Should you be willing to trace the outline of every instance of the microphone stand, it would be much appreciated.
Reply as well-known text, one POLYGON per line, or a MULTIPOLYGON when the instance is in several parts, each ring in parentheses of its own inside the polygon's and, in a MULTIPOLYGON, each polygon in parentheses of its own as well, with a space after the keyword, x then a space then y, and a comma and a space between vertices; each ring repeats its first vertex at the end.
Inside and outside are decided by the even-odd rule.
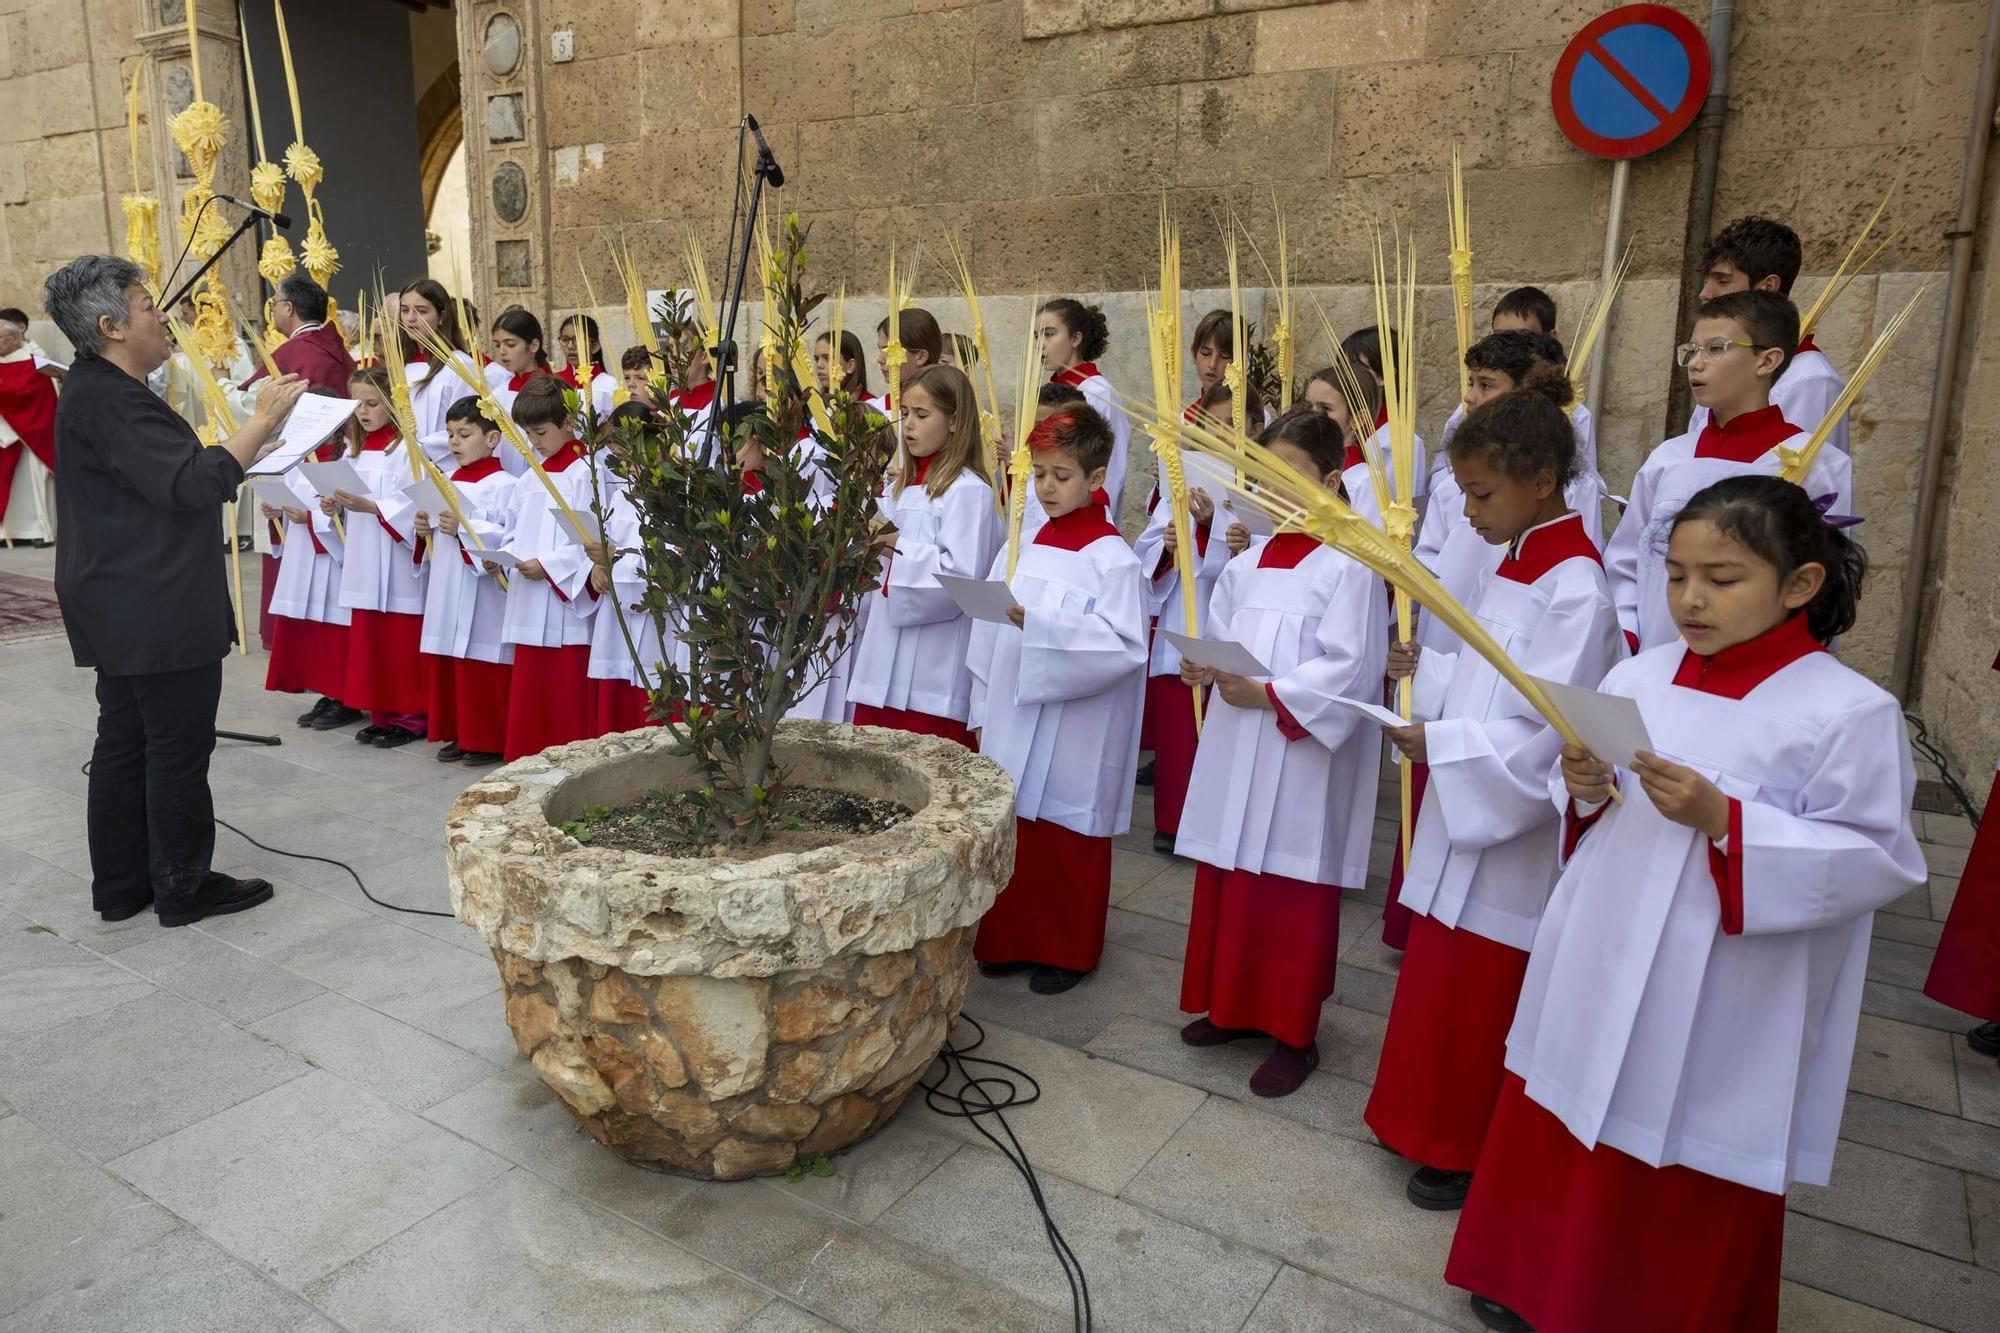
MULTIPOLYGON (((722 325, 716 346, 711 351, 717 383, 717 397, 709 416, 702 454, 705 461, 712 464, 716 427, 734 404, 735 330, 740 317, 745 277, 751 254, 762 193, 767 181, 781 183, 784 175, 770 150, 762 144, 760 134, 758 155, 753 170, 753 183, 744 219, 722 325)), ((741 128, 750 128, 752 124, 747 116, 741 128)))

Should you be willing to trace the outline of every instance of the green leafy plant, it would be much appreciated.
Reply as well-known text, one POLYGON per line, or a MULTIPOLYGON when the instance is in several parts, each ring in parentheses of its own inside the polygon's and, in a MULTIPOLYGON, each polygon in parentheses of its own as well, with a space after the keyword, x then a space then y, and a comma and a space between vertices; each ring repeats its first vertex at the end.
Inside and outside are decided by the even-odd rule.
MULTIPOLYGON (((690 666, 665 665, 647 685, 654 709, 696 778, 675 803, 682 829, 693 840, 742 845, 763 839, 786 775, 772 754, 777 725, 796 702, 817 686, 852 643, 862 597, 880 586, 881 561, 894 536, 878 524, 875 500, 896 446, 884 420, 842 390, 824 396, 824 421, 812 414, 807 387, 788 372, 809 349, 809 320, 825 299, 805 286, 807 230, 788 216, 769 262, 767 328, 744 333, 746 348, 764 340, 779 375, 757 410, 698 419, 665 399, 654 421, 619 420, 593 432, 593 465, 603 460, 623 475, 639 517, 639 545, 645 590, 636 611, 688 645, 690 666), (745 462, 757 470, 757 486, 743 484, 745 462)), ((668 310, 669 346, 687 348, 698 335, 683 305, 668 310)), ((686 360, 669 371, 685 387, 686 360)))
POLYGON ((800 1154, 785 1171, 785 1177, 788 1182, 797 1183, 809 1175, 817 1177, 830 1177, 836 1174, 836 1168, 825 1152, 800 1154))

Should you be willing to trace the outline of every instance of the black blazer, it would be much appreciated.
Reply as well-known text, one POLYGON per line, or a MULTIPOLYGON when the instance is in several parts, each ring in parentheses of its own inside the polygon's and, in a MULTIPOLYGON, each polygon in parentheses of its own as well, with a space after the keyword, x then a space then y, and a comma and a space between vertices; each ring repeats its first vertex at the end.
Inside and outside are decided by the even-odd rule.
POLYGON ((245 470, 225 449, 203 447, 193 429, 143 382, 100 357, 82 357, 73 364, 60 393, 56 422, 58 536, 55 584, 75 662, 117 676, 174 672, 205 665, 226 656, 236 640, 219 506, 236 494, 245 470))

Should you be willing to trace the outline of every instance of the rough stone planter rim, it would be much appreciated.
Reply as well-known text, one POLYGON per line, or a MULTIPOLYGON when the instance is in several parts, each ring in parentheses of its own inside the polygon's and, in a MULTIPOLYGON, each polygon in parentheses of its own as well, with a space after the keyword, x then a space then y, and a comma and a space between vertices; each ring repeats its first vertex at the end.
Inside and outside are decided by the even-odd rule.
MULTIPOLYGON (((890 829, 822 847, 738 860, 668 856, 581 844, 549 822, 567 789, 646 766, 649 757, 672 766, 671 738, 660 728, 577 741, 507 765, 468 787, 446 817, 447 854, 453 911, 496 949, 542 963, 573 957, 643 975, 773 976, 850 956, 897 952, 978 922, 1007 878, 1014 850, 1013 788, 1003 769, 949 740, 875 728, 796 720, 781 723, 777 739, 798 783, 901 799, 917 813, 890 829), (877 782, 856 781, 872 770, 877 782)), ((633 795, 661 784, 657 777, 632 788, 633 795)))

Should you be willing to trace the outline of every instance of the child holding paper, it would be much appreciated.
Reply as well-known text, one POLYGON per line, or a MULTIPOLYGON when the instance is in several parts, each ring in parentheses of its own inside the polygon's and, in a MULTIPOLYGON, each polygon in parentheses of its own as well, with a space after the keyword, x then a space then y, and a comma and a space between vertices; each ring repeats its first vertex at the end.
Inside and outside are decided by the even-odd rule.
MULTIPOLYGON (((1546 791, 1561 739, 1482 656, 1461 646, 1455 652, 1408 643, 1392 649, 1389 676, 1414 678, 1416 723, 1387 731, 1392 742, 1429 773, 1399 900, 1413 917, 1366 1120, 1381 1142, 1418 1166, 1405 1188, 1411 1203, 1430 1210, 1461 1207, 1500 1087, 1505 1037, 1540 915, 1559 868, 1557 816, 1546 791)), ((1482 401, 1453 436, 1449 460, 1467 528, 1503 555, 1467 607, 1513 660, 1534 677, 1593 689, 1625 652, 1600 558, 1563 490, 1576 466, 1568 379, 1545 374, 1525 388, 1482 401)), ((1496 334, 1480 344, 1532 335, 1496 334)))
MULTIPOLYGON (((1726 477, 1749 474, 1776 475, 1783 466, 1780 447, 1799 448, 1819 422, 1793 423, 1772 400, 1773 385, 1790 366, 1798 339, 1799 314, 1789 299, 1772 291, 1752 289, 1715 297, 1699 306, 1691 340, 1676 349, 1676 361, 1685 368, 1696 403, 1710 411, 1700 428, 1655 446, 1633 479, 1628 506, 1603 554, 1622 623, 1634 651, 1672 644, 1676 638, 1668 594, 1665 548, 1676 515, 1692 495, 1726 477)), ((1816 500, 1824 496, 1839 514, 1852 514, 1852 468, 1849 456, 1827 447, 1819 452, 1805 481, 1806 492, 1816 500)))
MULTIPOLYGON (((344 543, 303 475, 294 468, 278 478, 257 477, 262 516, 276 528, 282 522, 282 542, 270 603, 273 625, 266 690, 291 693, 309 690, 322 695, 315 705, 296 720, 301 727, 327 731, 359 720, 363 714, 340 701, 346 691, 347 637, 351 613, 340 604, 344 543), (281 490, 280 502, 261 497, 281 490)), ((342 430, 312 455, 319 461, 329 461, 348 437, 342 430)))
POLYGON ((886 562, 879 604, 871 607, 852 660, 847 697, 854 706, 854 723, 946 736, 970 747, 975 743, 967 727, 971 684, 965 667, 972 622, 933 576, 938 573, 976 578, 987 568, 1000 541, 1000 526, 980 447, 978 411, 971 382, 954 367, 930 366, 906 378, 902 393, 902 460, 878 503, 884 521, 896 530, 896 548, 886 562))
POLYGON ((1823 649, 1853 624, 1866 562, 1859 548, 1823 516, 1806 490, 1769 476, 1735 475, 1703 489, 1675 511, 1666 551, 1670 616, 1681 637, 1613 667, 1600 689, 1638 702, 1662 755, 1641 751, 1629 773, 1566 746, 1551 791, 1563 808, 1569 860, 1542 915, 1507 1044, 1506 1075, 1445 1272, 1492 1326, 1556 1333, 1639 1328, 1775 1330, 1787 1185, 1828 1181, 1849 1079, 1874 912, 1927 879, 1909 817, 1915 777, 1899 703, 1823 649))
MULTIPOLYGON (((562 532, 556 502, 541 479, 530 474, 515 486, 501 551, 520 563, 510 574, 501 640, 514 648, 503 750, 508 762, 546 748, 595 735, 592 691, 588 676, 592 617, 599 595, 588 586, 592 564, 583 547, 562 532)), ((563 396, 565 384, 551 375, 533 379, 516 397, 512 415, 541 462, 541 468, 571 511, 581 515, 590 513, 592 477, 563 396)), ((499 567, 488 561, 489 575, 499 567)))
POLYGON ((382 366, 359 368, 350 380, 349 394, 359 403, 349 429, 356 442, 351 461, 365 488, 363 493, 341 490, 321 502, 326 515, 343 514, 347 537, 338 604, 351 612, 344 703, 370 714, 370 723, 355 734, 358 742, 387 749, 409 744, 425 735, 428 694, 420 659, 426 575, 424 540, 414 527, 415 510, 401 492, 415 480, 407 441, 403 440, 391 416, 389 376, 382 366))
POLYGON ((466 527, 488 548, 500 545, 520 480, 505 471, 497 454, 503 440, 499 428, 485 416, 476 397, 455 401, 447 411, 447 432, 456 468, 448 475, 460 510, 419 508, 414 521, 419 532, 438 545, 427 587, 422 645, 429 703, 429 739, 445 742, 437 757, 441 762, 494 763, 503 752, 513 649, 501 638, 507 598, 478 555, 480 547, 465 534, 466 527))
MULTIPOLYGON (((1252 1092, 1271 1098, 1295 1092, 1320 1061, 1316 1039, 1322 1004, 1334 989, 1341 891, 1365 886, 1381 760, 1377 731, 1334 700, 1379 698, 1387 648, 1387 604, 1378 575, 1309 535, 1284 531, 1228 561, 1209 601, 1206 638, 1238 643, 1273 673, 1266 682, 1181 661, 1182 681, 1212 687, 1175 851, 1198 862, 1179 1007, 1199 1016, 1182 1029, 1182 1041, 1202 1048, 1268 1034, 1276 1047, 1249 1081, 1252 1092)), ((1260 438, 1278 459, 1337 494, 1345 439, 1336 423, 1303 406, 1280 417, 1260 438)))
MULTIPOLYGON (((974 953, 985 973, 996 976, 1033 967, 1030 988, 1041 995, 1066 992, 1096 967, 1102 953, 1109 901, 1112 838, 1129 828, 1146 654, 1146 591, 1138 561, 1108 517, 1100 495, 1115 436, 1094 409, 1083 405, 1052 415, 1029 436, 1037 495, 1049 520, 1020 547, 1009 626, 982 620, 974 626, 967 664, 975 682, 974 718, 983 751, 1003 767, 1016 784, 1017 848, 1013 876, 979 926, 974 953)), ((987 579, 1007 579, 1005 546, 993 559, 987 579)))

